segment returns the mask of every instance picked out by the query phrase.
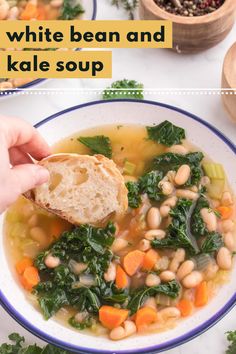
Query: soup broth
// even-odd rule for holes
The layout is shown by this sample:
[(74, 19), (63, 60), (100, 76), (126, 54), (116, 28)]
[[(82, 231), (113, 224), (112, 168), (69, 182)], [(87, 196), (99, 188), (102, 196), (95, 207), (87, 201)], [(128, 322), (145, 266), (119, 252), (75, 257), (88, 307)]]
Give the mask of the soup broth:
[[(200, 150), (184, 139), (183, 144), (168, 147), (148, 139), (146, 128), (142, 126), (111, 126), (98, 127), (77, 133), (58, 142), (53, 148), (54, 153), (68, 153), (91, 154), (91, 150), (78, 141), (79, 137), (103, 135), (110, 139), (112, 148), (112, 158), (123, 175), (129, 191), (129, 202), (131, 206), (130, 188), (139, 185), (139, 190), (143, 189), (137, 207), (130, 207), (125, 216), (115, 221), (114, 241), (109, 249), (112, 253), (106, 268), (102, 273), (102, 285), (98, 286), (97, 279), (91, 272), (80, 256), (69, 259), (68, 265), (74, 279), (72, 286), (74, 292), (82, 288), (88, 289), (99, 298), (98, 312), (92, 310), (86, 302), (81, 308), (75, 301), (74, 306), (62, 305), (55, 312), (55, 318), (80, 330), (85, 329), (96, 335), (102, 335), (108, 333), (111, 339), (116, 340), (126, 337), (126, 335), (119, 337), (116, 332), (118, 326), (130, 326), (130, 334), (171, 329), (180, 320), (195, 313), (199, 308), (206, 305), (215, 294), (218, 288), (228, 280), (230, 270), (233, 265), (232, 258), (236, 248), (235, 225), (235, 201), (227, 181), (218, 184), (204, 173), (199, 178), (199, 185), (190, 185), (186, 182), (177, 184), (179, 168), (189, 170), (183, 162), (176, 168), (166, 170), (159, 182), (153, 184), (147, 180), (147, 171), (152, 171), (152, 177), (157, 176), (152, 170), (154, 159), (167, 153), (176, 154), (180, 157)], [(43, 268), (50, 256), (50, 261), (59, 263), (49, 267), (48, 271), (58, 269), (63, 263), (50, 247), (59, 240), (63, 231), (73, 231), (73, 226), (54, 215), (36, 206), (22, 196), (7, 212), (5, 223), (6, 245), (9, 261), (14, 273), (18, 272), (18, 281), (25, 286), (22, 277), (24, 269), (19, 266), (22, 260), (28, 259), (29, 267), (32, 267), (31, 260), (42, 254), (45, 264), (39, 261), (44, 279), (42, 279), (39, 266), (40, 281), (47, 281), (47, 274)], [(123, 309), (124, 320), (114, 325), (109, 326), (107, 317), (113, 309), (120, 316)], [(181, 242), (181, 230), (189, 235), (189, 246)], [(209, 158), (204, 157), (203, 164), (207, 163), (214, 166)], [(191, 216), (185, 225), (182, 220), (183, 216), (188, 217), (190, 212)], [(192, 177), (199, 171), (190, 166)], [(30, 300), (36, 305), (37, 292)], [(107, 287), (106, 291), (100, 288), (98, 292), (99, 286)], [(131, 301), (134, 296), (140, 301)], [(160, 159), (157, 168), (162, 165)], [(193, 234), (198, 236), (192, 240)], [(47, 249), (47, 253), (40, 253)], [(157, 190), (153, 191), (153, 185)]]

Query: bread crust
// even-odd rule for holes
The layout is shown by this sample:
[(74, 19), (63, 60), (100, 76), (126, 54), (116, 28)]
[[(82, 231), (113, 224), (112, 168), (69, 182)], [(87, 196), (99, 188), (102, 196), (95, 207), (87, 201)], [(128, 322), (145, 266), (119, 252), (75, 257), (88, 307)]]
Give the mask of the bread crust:
[[(49, 170), (51, 176), (50, 181), (24, 194), (26, 198), (30, 199), (34, 203), (50, 212), (55, 214), (73, 224), (78, 225), (87, 223), (95, 226), (101, 224), (114, 214), (115, 216), (119, 217), (125, 213), (128, 207), (128, 192), (123, 177), (113, 161), (102, 155), (93, 155), (95, 156), (64, 153), (51, 155), (38, 163)], [(55, 177), (59, 180), (55, 182), (55, 186), (52, 185)], [(64, 190), (61, 186), (65, 186)]]

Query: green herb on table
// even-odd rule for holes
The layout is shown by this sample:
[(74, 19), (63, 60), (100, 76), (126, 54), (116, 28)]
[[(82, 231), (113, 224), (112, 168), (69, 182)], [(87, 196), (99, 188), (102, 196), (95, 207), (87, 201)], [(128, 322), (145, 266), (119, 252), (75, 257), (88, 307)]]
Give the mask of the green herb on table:
[(99, 136), (85, 137), (80, 137), (79, 136), (78, 141), (83, 144), (90, 149), (93, 154), (101, 154), (109, 158), (113, 157), (112, 156), (112, 150), (110, 138), (103, 135), (97, 135)]
[(149, 139), (161, 144), (165, 145), (169, 147), (173, 145), (179, 144), (183, 141), (182, 140), (186, 138), (185, 131), (184, 129), (177, 126), (166, 120), (158, 125), (150, 127), (146, 127)]
[(137, 0), (111, 0), (111, 4), (117, 7), (118, 8), (122, 8), (128, 13), (129, 17), (129, 19), (134, 20), (134, 13), (138, 6), (139, 1)]
[(64, 0), (63, 3), (62, 13), (59, 19), (64, 20), (71, 20), (75, 19), (79, 15), (85, 12), (81, 4), (77, 3), (73, 0)]
[(3, 343), (0, 347), (0, 354), (72, 354), (71, 352), (61, 349), (58, 348), (49, 344), (42, 348), (35, 344), (33, 345), (26, 346), (24, 337), (23, 337), (16, 333), (11, 333), (8, 337), (11, 342), (11, 344), (7, 343)]
[(139, 83), (134, 80), (130, 80), (124, 79), (122, 80), (116, 81), (112, 83), (111, 87), (106, 88), (103, 93), (103, 98), (104, 100), (117, 99), (131, 99), (129, 98), (136, 99), (142, 99), (144, 98), (143, 93), (143, 84)]
[(227, 339), (229, 343), (228, 347), (226, 351), (226, 354), (236, 354), (236, 331), (228, 331), (227, 333), (226, 331), (227, 337)]

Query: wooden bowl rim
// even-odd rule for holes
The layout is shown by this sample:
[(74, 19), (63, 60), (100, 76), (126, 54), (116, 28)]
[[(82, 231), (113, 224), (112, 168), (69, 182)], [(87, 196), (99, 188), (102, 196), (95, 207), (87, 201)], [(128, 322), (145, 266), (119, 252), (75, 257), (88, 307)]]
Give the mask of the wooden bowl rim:
[[(233, 67), (234, 60), (233, 62), (231, 59), (231, 52), (234, 52), (235, 54), (235, 62), (236, 60), (236, 41), (229, 49), (226, 54), (224, 59), (223, 68), (223, 74), (229, 86), (234, 89), (236, 88), (236, 80), (235, 76), (236, 74), (235, 67)], [(236, 100), (236, 95), (235, 98)]]
[(186, 25), (190, 25), (203, 24), (209, 23), (219, 19), (220, 18), (224, 15), (233, 11), (235, 11), (236, 7), (236, 0), (225, 0), (224, 4), (218, 9), (212, 13), (208, 14), (202, 16), (188, 17), (177, 15), (172, 14), (160, 8), (154, 1), (155, 0), (140, 0), (140, 1), (144, 7), (145, 7), (156, 16), (165, 20), (169, 20), (175, 23)]

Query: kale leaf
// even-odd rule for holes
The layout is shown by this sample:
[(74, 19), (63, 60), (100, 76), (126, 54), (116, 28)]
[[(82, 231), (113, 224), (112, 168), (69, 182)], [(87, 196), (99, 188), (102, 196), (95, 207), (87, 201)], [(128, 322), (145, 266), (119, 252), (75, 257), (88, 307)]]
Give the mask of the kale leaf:
[(205, 197), (201, 196), (200, 196), (197, 201), (196, 204), (194, 211), (191, 217), (191, 230), (195, 237), (198, 238), (201, 236), (205, 236), (207, 232), (207, 230), (204, 222), (201, 216), (200, 212), (202, 208), (209, 208), (210, 206), (208, 201)]
[(104, 100), (117, 99), (128, 99), (132, 98), (137, 99), (142, 99), (144, 98), (143, 93), (143, 84), (139, 83), (135, 80), (131, 80), (123, 79), (124, 80), (117, 81), (113, 83), (112, 83), (111, 87), (108, 87), (103, 93), (103, 98)]
[(131, 292), (130, 300), (127, 307), (130, 311), (130, 315), (132, 315), (138, 311), (138, 310), (144, 303), (148, 297), (157, 295), (158, 294), (163, 294), (170, 297), (174, 299), (178, 297), (180, 290), (180, 286), (178, 282), (174, 280), (173, 281), (155, 286), (151, 287), (145, 287), (137, 289), (132, 293)]
[(163, 173), (159, 171), (152, 171), (139, 178), (138, 182), (139, 186), (139, 190), (142, 194), (146, 193), (148, 196), (150, 200), (156, 201), (160, 201), (163, 196), (161, 189), (158, 186), (159, 182), (161, 181), (163, 177)]
[(219, 250), (224, 244), (223, 240), (222, 235), (216, 232), (212, 232), (208, 234), (204, 240), (201, 246), (201, 252), (204, 253), (210, 254), (215, 252)]
[(137, 208), (140, 206), (141, 202), (141, 198), (139, 188), (139, 183), (130, 181), (126, 183), (126, 186), (128, 190), (128, 203), (130, 208)]
[(236, 352), (236, 331), (228, 331), (227, 333), (226, 331), (227, 337), (227, 339), (229, 343), (229, 345), (226, 351), (226, 354), (235, 354)]
[(85, 330), (83, 329), (89, 328), (91, 327), (93, 322), (92, 321), (91, 317), (86, 318), (83, 322), (78, 322), (74, 316), (69, 319), (69, 324), (76, 329), (81, 330)]
[(128, 197), (129, 207), (133, 208), (137, 208), (140, 206), (141, 202), (141, 195), (146, 193), (150, 200), (155, 201), (159, 201), (162, 199), (163, 195), (161, 190), (158, 186), (158, 183), (162, 180), (163, 176), (163, 173), (158, 171), (151, 171), (139, 178), (137, 182), (131, 182), (131, 181), (126, 183), (126, 186), (128, 190)]
[(76, 18), (79, 15), (85, 12), (81, 4), (75, 4), (74, 0), (64, 0), (63, 3), (62, 13), (60, 17), (61, 20), (72, 20)]
[(103, 135), (96, 135), (98, 136), (86, 137), (80, 137), (79, 136), (78, 141), (83, 144), (90, 149), (93, 154), (101, 154), (109, 158), (113, 157), (112, 156), (112, 150), (110, 138)]
[(180, 144), (182, 140), (186, 138), (185, 131), (184, 129), (174, 125), (170, 122), (166, 120), (165, 121), (161, 123), (158, 125), (150, 127), (146, 127), (149, 139), (169, 147), (173, 145)]
[(42, 348), (35, 344), (33, 345), (26, 346), (24, 345), (25, 339), (18, 334), (17, 333), (13, 333), (8, 336), (8, 337), (12, 344), (4, 343), (0, 346), (0, 354), (72, 354), (71, 352), (60, 349), (51, 345), (46, 345), (46, 346)]
[(190, 225), (190, 221), (192, 213), (194, 209), (195, 205), (192, 201), (184, 199), (179, 199), (175, 207), (169, 213), (172, 219), (172, 221), (167, 230), (167, 236), (163, 239), (160, 240), (156, 239), (152, 241), (152, 247), (157, 248), (171, 248), (176, 249), (181, 247), (187, 250), (189, 254), (194, 255), (199, 253), (199, 248), (195, 239), (191, 232)]
[[(80, 311), (86, 310), (86, 312), (97, 314), (102, 298), (102, 293), (98, 291), (102, 284), (105, 289), (110, 287), (103, 281), (103, 276), (109, 265), (113, 256), (109, 248), (114, 241), (115, 227), (113, 223), (109, 222), (105, 228), (97, 228), (87, 225), (82, 225), (71, 230), (63, 233), (60, 239), (50, 246), (49, 249), (39, 255), (34, 262), (35, 266), (39, 269), (41, 282), (35, 288), (35, 292), (38, 297), (39, 304), (46, 319), (48, 319), (64, 306), (69, 305)], [(74, 274), (70, 264), (71, 260), (84, 263), (88, 266), (84, 272), (95, 279), (95, 285), (89, 288), (81, 285), (76, 286), (80, 281), (79, 275)], [(53, 269), (47, 268), (44, 263), (45, 258), (49, 253), (59, 258), (61, 262), (59, 266)]]
[(177, 171), (180, 166), (184, 164), (186, 164), (190, 166), (191, 170), (191, 174), (189, 179), (185, 185), (185, 186), (189, 186), (198, 185), (202, 176), (202, 170), (200, 164), (204, 156), (202, 152), (195, 152), (189, 153), (185, 155), (171, 153), (169, 152), (170, 153), (165, 153), (158, 156), (154, 158), (153, 163), (153, 169), (163, 172), (165, 175), (168, 171), (172, 170)]

